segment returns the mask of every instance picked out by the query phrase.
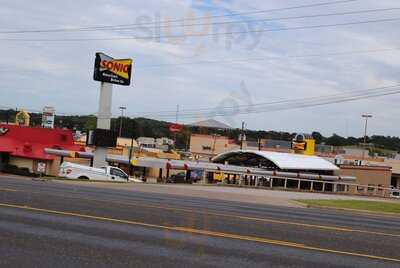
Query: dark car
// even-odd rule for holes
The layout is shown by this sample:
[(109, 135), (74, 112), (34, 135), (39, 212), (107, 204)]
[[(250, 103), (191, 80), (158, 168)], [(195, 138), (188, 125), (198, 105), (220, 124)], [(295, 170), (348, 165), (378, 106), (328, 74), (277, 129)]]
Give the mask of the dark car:
[(167, 182), (170, 183), (187, 183), (186, 178), (186, 173), (184, 172), (179, 172), (179, 173), (172, 175), (168, 178)]
[(190, 179), (188, 182), (186, 179), (186, 172), (180, 172), (171, 176), (170, 177), (167, 182), (170, 183), (191, 183), (199, 181), (203, 178), (203, 171), (197, 170), (194, 170), (190, 171)]

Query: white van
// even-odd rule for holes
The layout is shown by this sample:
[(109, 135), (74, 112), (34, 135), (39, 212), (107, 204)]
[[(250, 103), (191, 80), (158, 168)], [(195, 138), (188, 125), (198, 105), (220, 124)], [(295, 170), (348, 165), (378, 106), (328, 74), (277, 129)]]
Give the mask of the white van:
[(108, 166), (99, 168), (95, 168), (87, 166), (75, 164), (74, 163), (64, 162), (60, 167), (59, 176), (64, 178), (71, 179), (91, 180), (100, 181), (129, 182), (129, 176), (122, 170), (116, 167)]

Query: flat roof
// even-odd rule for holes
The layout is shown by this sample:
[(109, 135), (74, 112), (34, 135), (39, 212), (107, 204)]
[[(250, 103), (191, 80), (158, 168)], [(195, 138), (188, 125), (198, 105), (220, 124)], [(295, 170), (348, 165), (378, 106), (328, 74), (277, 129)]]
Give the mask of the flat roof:
[(317, 156), (311, 156), (298, 154), (286, 153), (267, 151), (243, 150), (235, 150), (233, 151), (225, 152), (213, 158), (213, 161), (220, 161), (227, 157), (232, 155), (245, 153), (260, 156), (270, 161), (282, 170), (318, 170), (331, 171), (340, 170), (337, 166), (325, 159)]

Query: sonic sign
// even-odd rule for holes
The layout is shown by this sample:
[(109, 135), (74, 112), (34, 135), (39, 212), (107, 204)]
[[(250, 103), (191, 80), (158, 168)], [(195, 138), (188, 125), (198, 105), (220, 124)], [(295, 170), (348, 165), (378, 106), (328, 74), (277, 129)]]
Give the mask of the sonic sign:
[(115, 59), (103, 53), (96, 53), (96, 56), (94, 68), (94, 80), (113, 84), (129, 86), (131, 81), (132, 59)]

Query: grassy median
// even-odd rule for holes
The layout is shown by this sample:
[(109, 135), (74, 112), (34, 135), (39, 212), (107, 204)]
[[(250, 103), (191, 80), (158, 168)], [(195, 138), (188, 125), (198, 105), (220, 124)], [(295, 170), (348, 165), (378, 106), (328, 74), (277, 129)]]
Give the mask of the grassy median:
[(396, 213), (400, 214), (400, 202), (397, 203), (387, 202), (371, 201), (357, 200), (295, 200), (305, 204), (312, 207), (326, 207), (342, 209), (347, 209), (360, 210), (374, 212), (392, 213)]

